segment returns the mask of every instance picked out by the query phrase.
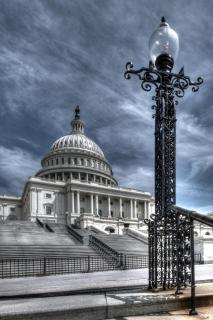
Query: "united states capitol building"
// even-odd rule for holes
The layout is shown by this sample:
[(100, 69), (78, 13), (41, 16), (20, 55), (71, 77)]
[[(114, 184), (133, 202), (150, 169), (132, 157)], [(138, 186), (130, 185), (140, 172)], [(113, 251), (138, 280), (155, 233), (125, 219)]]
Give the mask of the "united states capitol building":
[(149, 218), (150, 214), (154, 213), (154, 200), (149, 192), (120, 187), (113, 173), (111, 165), (107, 160), (101, 148), (93, 141), (85, 135), (85, 125), (80, 116), (80, 108), (77, 106), (75, 110), (75, 114), (74, 118), (71, 122), (71, 133), (56, 140), (53, 144), (50, 150), (43, 158), (41, 162), (41, 169), (33, 176), (28, 178), (21, 196), (22, 197), (0, 196), (0, 220), (22, 220), (35, 221), (37, 217), (44, 222), (52, 222), (76, 225), (81, 228), (85, 228), (89, 227), (111, 233), (121, 233), (125, 226), (135, 229), (144, 228), (143, 220)]

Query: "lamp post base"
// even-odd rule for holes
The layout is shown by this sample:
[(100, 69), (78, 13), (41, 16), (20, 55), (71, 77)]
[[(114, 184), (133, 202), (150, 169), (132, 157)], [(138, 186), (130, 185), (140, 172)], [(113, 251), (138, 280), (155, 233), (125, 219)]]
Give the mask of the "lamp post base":
[(189, 315), (193, 315), (192, 316), (194, 315), (198, 315), (198, 311), (197, 313), (196, 309), (193, 309), (189, 311)]

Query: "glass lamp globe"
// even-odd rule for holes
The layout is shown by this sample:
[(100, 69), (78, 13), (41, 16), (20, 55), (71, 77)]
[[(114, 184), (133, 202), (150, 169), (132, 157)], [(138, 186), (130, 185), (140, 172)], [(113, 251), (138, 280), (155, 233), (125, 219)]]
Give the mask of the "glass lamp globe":
[(151, 62), (152, 61), (154, 65), (156, 61), (156, 58), (163, 54), (163, 55), (167, 55), (173, 59), (174, 60), (177, 58), (179, 50), (179, 39), (177, 33), (171, 28), (170, 27), (168, 23), (166, 22), (164, 17), (162, 17), (160, 26), (155, 30), (150, 39), (149, 44)]

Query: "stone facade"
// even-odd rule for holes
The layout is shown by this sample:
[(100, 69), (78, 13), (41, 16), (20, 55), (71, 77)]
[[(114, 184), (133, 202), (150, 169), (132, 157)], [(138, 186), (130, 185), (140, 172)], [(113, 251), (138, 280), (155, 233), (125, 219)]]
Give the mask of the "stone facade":
[(154, 213), (154, 200), (149, 192), (120, 187), (113, 175), (112, 169), (103, 152), (98, 145), (84, 134), (84, 123), (80, 118), (80, 110), (78, 106), (75, 111), (75, 117), (71, 124), (72, 130), (70, 134), (60, 138), (53, 144), (50, 151), (41, 161), (42, 168), (37, 173), (34, 177), (30, 177), (26, 183), (24, 190), (20, 198), (3, 196), (0, 197), (0, 216), (2, 220), (9, 219), (18, 219), (35, 221), (36, 217), (44, 221), (77, 224), (82, 228), (91, 227), (107, 232), (121, 233), (126, 225), (132, 228), (137, 229), (142, 228), (144, 224), (143, 220), (149, 218), (150, 214)]

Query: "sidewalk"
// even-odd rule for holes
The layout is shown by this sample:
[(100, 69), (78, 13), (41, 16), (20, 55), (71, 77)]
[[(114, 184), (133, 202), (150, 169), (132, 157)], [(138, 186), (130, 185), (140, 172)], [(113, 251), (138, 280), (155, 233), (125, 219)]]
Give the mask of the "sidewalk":
[(123, 270), (103, 272), (85, 273), (52, 276), (27, 278), (22, 278), (6, 279), (0, 280), (0, 299), (14, 297), (36, 297), (55, 295), (63, 295), (98, 292), (102, 292), (132, 288), (141, 289), (141, 287), (147, 287), (147, 283), (148, 269), (139, 269), (135, 270)]
[(198, 315), (193, 317), (188, 314), (189, 310), (185, 310), (173, 311), (167, 313), (161, 314), (157, 314), (138, 316), (123, 317), (114, 319), (108, 319), (111, 320), (190, 320), (194, 319), (199, 320), (213, 320), (213, 306), (209, 306), (211, 307), (203, 307), (197, 308)]
[[(55, 295), (63, 295), (96, 292), (104, 292), (129, 289), (140, 289), (148, 285), (148, 269), (136, 269), (134, 270), (123, 270), (102, 272), (71, 274), (52, 276), (25, 278), (16, 278), (0, 280), (0, 298), (37, 296), (37, 297)], [(213, 264), (208, 265), (196, 265), (196, 281), (202, 281), (213, 280)]]
[[(0, 319), (3, 320), (30, 320), (94, 320), (115, 319), (135, 316), (149, 314), (146, 318), (141, 317), (141, 320), (175, 320), (171, 312), (174, 310), (183, 310), (187, 308), (187, 313), (190, 307), (190, 288), (183, 290), (183, 294), (178, 296), (174, 296), (174, 290), (168, 291), (162, 291), (155, 293), (146, 290), (148, 282), (148, 269), (138, 269), (136, 270), (122, 270), (106, 272), (87, 273), (28, 278), (17, 278), (0, 280)], [(209, 306), (213, 306), (213, 281), (211, 282), (197, 283), (196, 288), (196, 302), (198, 307)], [(196, 265), (196, 277), (197, 281), (208, 281), (213, 278), (213, 265)], [(186, 320), (189, 318), (182, 318), (183, 314), (176, 315), (178, 320)], [(163, 316), (150, 315), (150, 314), (166, 312)], [(139, 318), (126, 318), (129, 320), (139, 320)], [(199, 319), (209, 319), (204, 317)]]
[[(0, 301), (0, 319), (9, 320), (16, 319), (29, 320), (82, 320), (125, 319), (131, 320), (146, 319), (173, 320), (172, 315), (172, 310), (181, 310), (188, 309), (185, 313), (189, 311), (190, 305), (190, 290), (188, 287), (181, 296), (175, 296), (173, 291), (167, 291), (155, 293), (151, 292), (106, 293), (102, 294), (87, 294), (67, 296), (60, 296), (37, 298), (27, 298), (3, 300)], [(209, 306), (213, 306), (213, 283), (203, 283), (197, 285), (197, 297), (196, 299), (198, 307)], [(143, 315), (148, 315), (144, 318), (130, 318), (133, 316)], [(188, 318), (176, 318), (179, 320), (185, 320)], [(153, 313), (161, 313), (161, 317)], [(162, 311), (167, 313), (162, 315)], [(178, 314), (182, 316), (183, 313)]]

